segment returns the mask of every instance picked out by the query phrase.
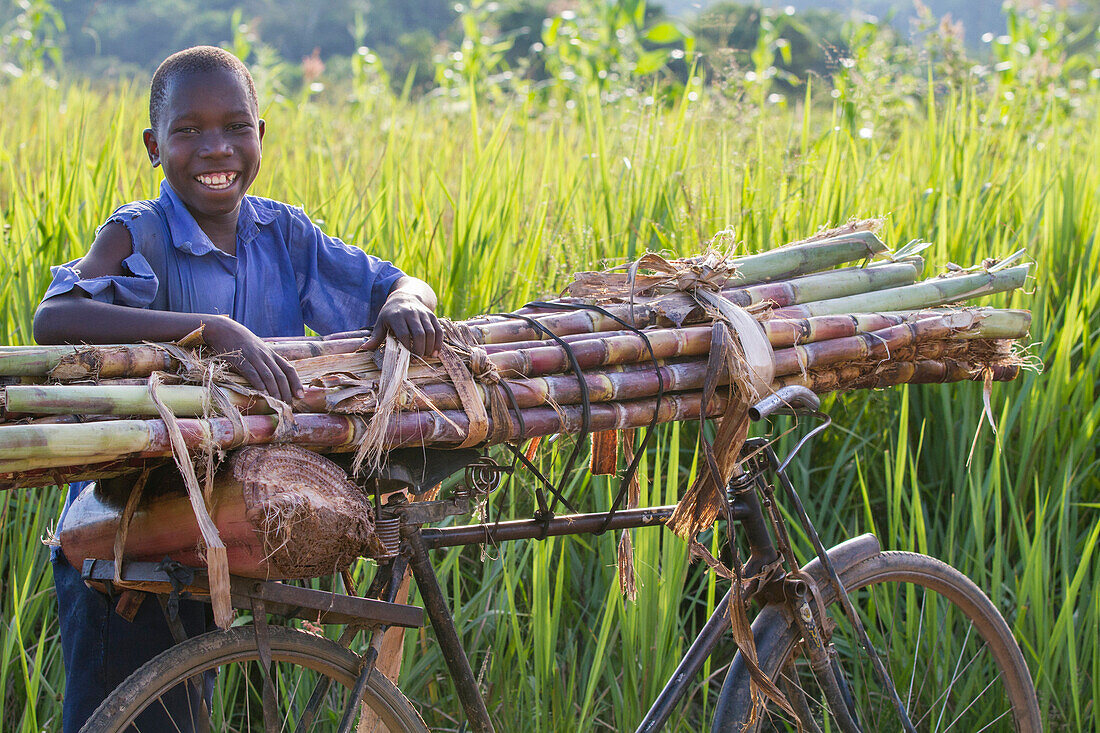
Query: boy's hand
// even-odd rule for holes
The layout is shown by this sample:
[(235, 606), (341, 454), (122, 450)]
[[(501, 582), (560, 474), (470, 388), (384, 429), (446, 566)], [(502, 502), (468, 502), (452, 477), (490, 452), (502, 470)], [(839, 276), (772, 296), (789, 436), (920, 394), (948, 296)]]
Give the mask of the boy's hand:
[(303, 389), (299, 376), (293, 367), (247, 328), (229, 318), (221, 316), (212, 316), (204, 320), (203, 339), (207, 346), (244, 377), (256, 388), (289, 404), (297, 397), (303, 396)]
[[(364, 349), (371, 350), (381, 347), (387, 332), (414, 354), (420, 356), (434, 356), (443, 343), (443, 333), (437, 317), (432, 308), (425, 302), (423, 294), (416, 292), (419, 288), (414, 286), (402, 287), (403, 282), (414, 278), (402, 278), (391, 292), (380, 311), (373, 328), (372, 335), (364, 345)], [(434, 302), (434, 292), (430, 297)], [(422, 284), (418, 279), (415, 283)]]

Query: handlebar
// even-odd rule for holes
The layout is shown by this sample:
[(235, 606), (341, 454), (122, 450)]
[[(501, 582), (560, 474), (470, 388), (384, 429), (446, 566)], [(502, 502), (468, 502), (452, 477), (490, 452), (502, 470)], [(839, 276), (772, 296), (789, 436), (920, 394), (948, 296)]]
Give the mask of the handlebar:
[(765, 398), (749, 409), (749, 416), (754, 421), (759, 421), (773, 414), (801, 414), (812, 415), (824, 421), (812, 429), (801, 439), (782, 463), (778, 466), (777, 471), (782, 473), (801, 449), (813, 438), (831, 425), (831, 417), (819, 412), (820, 400), (816, 394), (806, 387), (795, 385), (790, 385), (781, 388)]
[(787, 385), (761, 400), (749, 409), (748, 413), (751, 420), (757, 422), (773, 414), (795, 414), (812, 413), (818, 411), (820, 407), (820, 400), (816, 394), (806, 387), (795, 385)]

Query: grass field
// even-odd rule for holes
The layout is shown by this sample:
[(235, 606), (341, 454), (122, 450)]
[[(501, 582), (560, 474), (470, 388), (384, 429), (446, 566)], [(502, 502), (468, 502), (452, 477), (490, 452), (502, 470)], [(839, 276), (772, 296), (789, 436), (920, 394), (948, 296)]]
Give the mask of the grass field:
[[(1036, 266), (1032, 288), (993, 303), (1033, 309), (1032, 351), (1046, 366), (992, 392), (997, 434), (986, 426), (974, 442), (982, 405), (980, 385), (925, 386), (846, 396), (827, 402), (837, 426), (796, 464), (796, 473), (815, 485), (805, 499), (827, 543), (874, 530), (888, 548), (924, 551), (959, 567), (988, 592), (1012, 624), (1032, 670), (1051, 730), (1100, 728), (1093, 700), (1100, 699), (1100, 563), (1094, 553), (1100, 529), (1100, 388), (1100, 93), (1094, 84), (1065, 98), (1035, 86), (944, 86), (912, 107), (869, 106), (871, 117), (852, 124), (830, 103), (748, 106), (703, 90), (666, 108), (627, 100), (608, 106), (583, 103), (562, 115), (518, 101), (490, 107), (386, 100), (364, 105), (270, 106), (263, 171), (252, 192), (300, 204), (330, 232), (388, 259), (437, 287), (441, 313), (453, 318), (516, 306), (562, 287), (570, 273), (656, 249), (696, 253), (715, 232), (729, 227), (747, 252), (768, 248), (854, 216), (886, 215), (883, 238), (896, 246), (918, 237), (932, 242), (927, 260), (970, 265), (1026, 247)], [(446, 554), (438, 563), (476, 669), (484, 668), (489, 707), (500, 731), (632, 729), (662, 685), (723, 585), (689, 567), (683, 543), (650, 530), (634, 537), (640, 585), (637, 603), (624, 602), (617, 591), (613, 535)], [(33, 311), (49, 279), (49, 266), (81, 255), (108, 213), (122, 202), (155, 195), (158, 179), (139, 144), (144, 100), (139, 87), (104, 91), (19, 80), (0, 85), (0, 256), (0, 343), (29, 343)], [(60, 508), (61, 493), (53, 489), (9, 491), (0, 500), (0, 729), (27, 732), (58, 729), (63, 678), (48, 550), (40, 542)], [(403, 687), (436, 726), (455, 729), (458, 706), (434, 644), (410, 634)], [(692, 426), (668, 427), (646, 459), (642, 501), (674, 501), (693, 471)], [(610, 484), (578, 473), (573, 490), (588, 510), (607, 506)], [(677, 724), (686, 731), (703, 728), (714, 690), (703, 684)], [(522, 482), (501, 499), (507, 511), (531, 504)]]

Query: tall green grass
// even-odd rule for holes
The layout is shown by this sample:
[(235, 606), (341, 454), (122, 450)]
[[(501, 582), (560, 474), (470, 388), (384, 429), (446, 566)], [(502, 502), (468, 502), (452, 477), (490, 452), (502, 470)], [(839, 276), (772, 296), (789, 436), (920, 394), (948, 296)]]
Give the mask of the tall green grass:
[[(864, 138), (829, 106), (752, 109), (709, 96), (663, 109), (624, 101), (611, 107), (585, 103), (563, 116), (524, 104), (453, 107), (434, 102), (268, 108), (264, 168), (253, 192), (303, 205), (329, 231), (393, 261), (437, 287), (441, 313), (454, 318), (508, 308), (559, 289), (573, 272), (657, 249), (695, 253), (714, 232), (730, 226), (748, 251), (767, 248), (853, 216), (888, 215), (883, 238), (898, 245), (918, 236), (933, 242), (927, 260), (969, 265), (1025, 247), (1037, 263), (1031, 291), (996, 298), (995, 303), (1034, 310), (1033, 351), (1046, 368), (994, 389), (992, 406), (998, 429), (977, 431), (982, 407), (981, 385), (921, 386), (829, 399), (836, 427), (795, 462), (808, 505), (827, 543), (873, 530), (887, 547), (925, 551), (957, 566), (983, 586), (1005, 612), (1022, 643), (1052, 729), (1097, 728), (1093, 700), (1100, 699), (1100, 564), (1095, 556), (1100, 498), (1098, 440), (1100, 217), (1100, 93), (1082, 90), (1076, 107), (1034, 88), (944, 89), (919, 112), (861, 122), (875, 132)], [(685, 545), (659, 530), (638, 530), (634, 536), (640, 584), (637, 603), (622, 601), (616, 586), (615, 535), (564, 539), (442, 554), (438, 566), (500, 730), (622, 730), (638, 722), (724, 587), (688, 564)], [(0, 87), (0, 255), (0, 342), (28, 343), (34, 307), (49, 280), (48, 266), (82, 255), (99, 223), (121, 202), (155, 195), (159, 176), (149, 168), (138, 138), (145, 119), (140, 89), (50, 88), (26, 79)], [(57, 728), (63, 679), (47, 550), (39, 542), (60, 507), (57, 489), (11, 491), (0, 497), (0, 728), (33, 732)], [(457, 729), (460, 709), (429, 631), (408, 635), (403, 686), (435, 727)], [(694, 473), (693, 426), (666, 428), (644, 464), (643, 500), (673, 502)], [(571, 480), (571, 494), (585, 510), (607, 507), (615, 486), (580, 473)], [(715, 695), (702, 683), (675, 723), (680, 730), (703, 729)], [(505, 514), (530, 509), (529, 482), (520, 479), (492, 500)], [(542, 458), (547, 469), (569, 445), (563, 439)], [(704, 672), (719, 683), (728, 652)], [(808, 544), (796, 534), (797, 553), (808, 557)]]

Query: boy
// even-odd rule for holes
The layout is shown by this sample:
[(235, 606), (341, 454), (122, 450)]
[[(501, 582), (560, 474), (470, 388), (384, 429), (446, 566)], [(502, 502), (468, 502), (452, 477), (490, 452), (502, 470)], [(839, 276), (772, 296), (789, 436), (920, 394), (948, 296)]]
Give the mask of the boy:
[[(241, 61), (221, 48), (195, 47), (170, 56), (158, 68), (151, 83), (150, 127), (142, 134), (150, 162), (164, 171), (160, 197), (154, 202), (137, 202), (120, 207), (99, 230), (85, 258), (53, 269), (54, 277), (35, 316), (34, 333), (37, 343), (107, 343), (177, 340), (201, 326), (205, 343), (257, 388), (290, 403), (303, 388), (294, 369), (263, 342), (260, 337), (303, 335), (306, 324), (321, 334), (373, 326), (367, 348), (376, 348), (388, 332), (417, 355), (433, 355), (443, 338), (435, 313), (436, 297), (430, 286), (387, 263), (323, 234), (299, 208), (246, 195), (259, 170), (265, 123), (260, 118), (253, 79)], [(53, 559), (66, 677), (63, 722), (64, 733), (76, 732), (107, 694), (141, 664), (174, 643), (158, 604), (143, 603), (132, 624), (116, 615), (104, 596), (86, 587), (61, 553), (55, 551)], [(206, 605), (191, 601), (181, 605), (181, 617), (190, 635), (205, 631)], [(84, 485), (72, 484), (65, 509)]]

